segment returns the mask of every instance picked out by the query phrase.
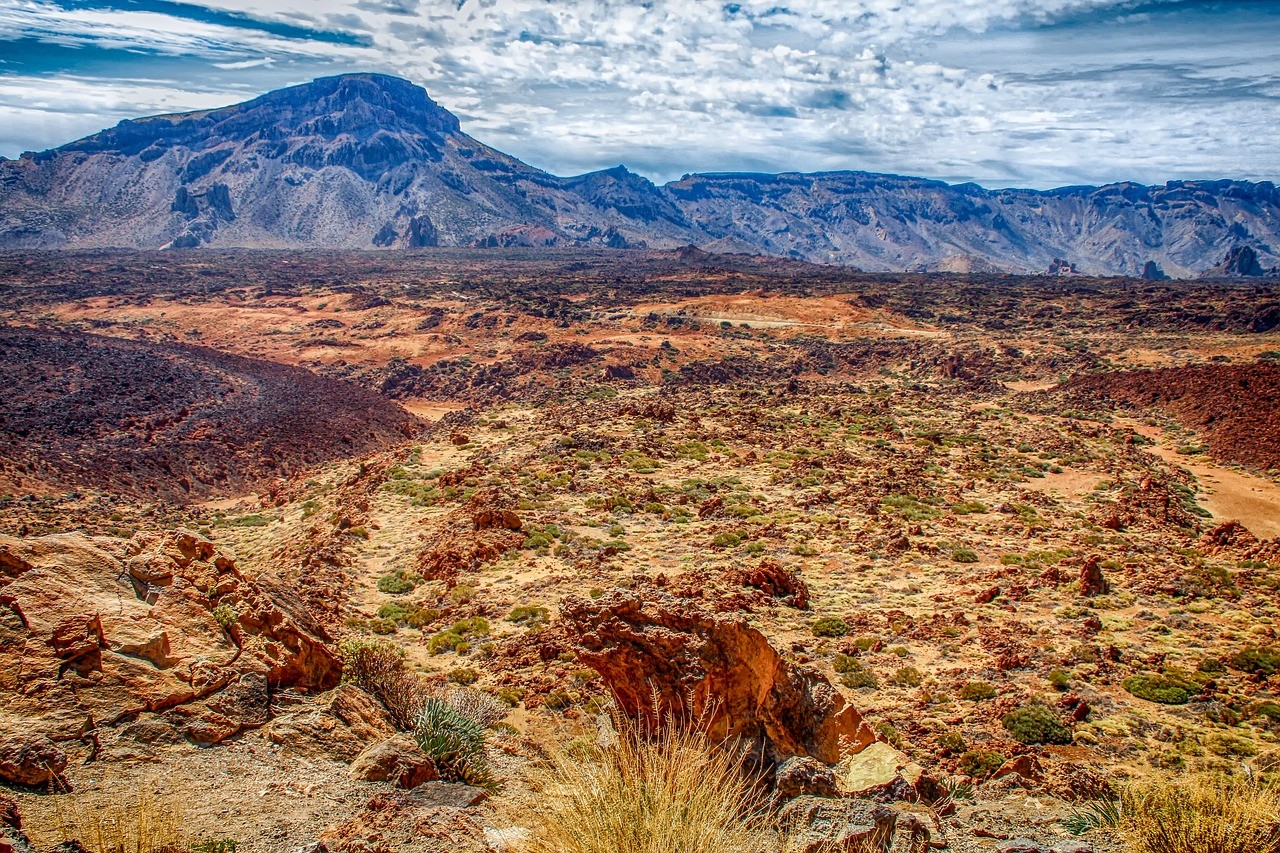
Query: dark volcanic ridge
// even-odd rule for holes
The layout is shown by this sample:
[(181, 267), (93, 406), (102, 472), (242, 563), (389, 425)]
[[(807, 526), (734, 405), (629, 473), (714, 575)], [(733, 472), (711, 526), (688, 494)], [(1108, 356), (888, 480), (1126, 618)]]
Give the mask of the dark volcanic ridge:
[(1203, 439), (1210, 453), (1218, 459), (1240, 463), (1266, 470), (1280, 470), (1280, 364), (1255, 363), (1240, 365), (1199, 365), (1118, 372), (1080, 377), (1072, 380), (1056, 392), (1075, 402), (1089, 404), (1113, 402), (1140, 410), (1162, 409), (1185, 427), (1195, 430)]
[(235, 356), (207, 348), (177, 344), (152, 344), (71, 332), (0, 325), (0, 370), (6, 378), (5, 400), (0, 410), (0, 486), (7, 490), (96, 486), (115, 493), (180, 501), (249, 492), (276, 478), (296, 474), (311, 466), (357, 456), (399, 444), (416, 433), (421, 423), (401, 408), (370, 391), (299, 368)]
[(1280, 260), (1280, 196), (1272, 182), (1178, 181), (1151, 187), (1130, 183), (1046, 190), (1000, 189), (865, 172), (697, 174), (659, 187), (621, 167), (569, 178), (549, 174), (464, 135), (456, 118), (408, 81), (383, 75), (356, 74), (321, 79), (222, 109), (133, 120), (54, 150), (0, 162), (0, 249), (120, 247), (409, 248), (433, 246), (667, 248), (690, 245), (712, 251), (755, 252), (882, 271), (1000, 272), (1108, 275), (1250, 277), (1274, 274)]

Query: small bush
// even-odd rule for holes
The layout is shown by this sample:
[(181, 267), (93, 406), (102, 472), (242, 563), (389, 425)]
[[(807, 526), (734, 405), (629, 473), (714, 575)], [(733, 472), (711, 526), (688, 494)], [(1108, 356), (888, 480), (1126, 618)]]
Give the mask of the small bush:
[(518, 605), (511, 610), (506, 617), (507, 621), (519, 624), (523, 624), (533, 627), (546, 624), (549, 618), (549, 610), (545, 607), (533, 605)]
[(548, 693), (544, 699), (543, 705), (550, 710), (556, 711), (565, 710), (573, 705), (573, 699), (567, 691), (557, 689)]
[(964, 548), (954, 549), (951, 555), (953, 561), (959, 563), (975, 563), (979, 562), (979, 557), (977, 553), (970, 549)]
[(1047, 680), (1053, 689), (1060, 692), (1065, 691), (1070, 687), (1070, 679), (1068, 673), (1061, 669), (1055, 669), (1049, 673)]
[(1280, 647), (1263, 647), (1251, 646), (1240, 650), (1231, 656), (1229, 662), (1232, 667), (1243, 672), (1269, 677), (1280, 671)]
[(811, 626), (811, 631), (815, 637), (836, 638), (846, 636), (849, 630), (847, 623), (839, 617), (823, 617), (814, 621)]
[(377, 583), (377, 589), (384, 594), (393, 595), (402, 595), (413, 591), (423, 578), (404, 569), (400, 569), (381, 577)]
[(238, 621), (238, 615), (232, 606), (222, 603), (213, 609), (211, 614), (218, 625), (225, 630), (227, 630)]
[(741, 543), (741, 536), (732, 532), (721, 532), (715, 536), (712, 543), (715, 547), (722, 548), (731, 548), (735, 547)]
[(1141, 674), (1126, 678), (1123, 683), (1124, 689), (1135, 697), (1160, 704), (1173, 705), (1185, 704), (1201, 690), (1198, 684), (1174, 676), (1154, 674)]
[(485, 788), (492, 788), (495, 784), (489, 768), (486, 752), (486, 727), (442, 698), (431, 697), (425, 700), (416, 718), (413, 736), (420, 749), (434, 761), (443, 778), (452, 781), (459, 781)]
[(976, 750), (971, 750), (962, 754), (958, 762), (958, 769), (964, 774), (979, 780), (985, 779), (998, 770), (1004, 763), (1006, 759), (1003, 755), (992, 751)]
[(986, 701), (994, 698), (997, 694), (995, 687), (988, 683), (983, 681), (973, 681), (965, 684), (961, 691), (960, 695), (962, 699), (972, 701)]
[(1073, 737), (1070, 729), (1065, 726), (1054, 712), (1044, 706), (1032, 705), (1008, 713), (1002, 719), (1002, 724), (1014, 739), (1027, 745), (1050, 744), (1062, 745), (1072, 743)]
[(446, 675), (447, 680), (458, 685), (467, 686), (474, 684), (479, 678), (479, 674), (474, 668), (461, 667), (450, 670)]
[(917, 668), (910, 666), (906, 666), (897, 670), (891, 680), (894, 684), (899, 686), (914, 687), (919, 686), (923, 680), (923, 675)]

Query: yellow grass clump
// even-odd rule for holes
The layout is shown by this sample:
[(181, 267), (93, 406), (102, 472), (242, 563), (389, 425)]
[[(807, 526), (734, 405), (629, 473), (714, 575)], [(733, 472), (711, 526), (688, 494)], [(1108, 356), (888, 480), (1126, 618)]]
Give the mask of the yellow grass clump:
[[(47, 840), (51, 844), (77, 839), (91, 853), (170, 853), (187, 850), (189, 841), (186, 834), (184, 815), (177, 797), (164, 797), (157, 794), (146, 785), (137, 790), (114, 798), (99, 794), (91, 797), (74, 794), (61, 794), (55, 805), (55, 826), (50, 828), (56, 837)], [(33, 833), (32, 839), (39, 847), (41, 839)]]
[(513, 819), (529, 832), (520, 850), (534, 853), (775, 853), (779, 841), (762, 816), (763, 799), (756, 781), (742, 771), (741, 752), (708, 742), (699, 727), (667, 716), (656, 723), (639, 723), (617, 716), (591, 744), (581, 740), (551, 747), (547, 759), (529, 775), (530, 795), (522, 799)]
[(1148, 783), (1132, 786), (1122, 793), (1118, 831), (1132, 853), (1280, 853), (1280, 788), (1265, 785), (1253, 780), (1210, 775), (1198, 775), (1179, 780)]

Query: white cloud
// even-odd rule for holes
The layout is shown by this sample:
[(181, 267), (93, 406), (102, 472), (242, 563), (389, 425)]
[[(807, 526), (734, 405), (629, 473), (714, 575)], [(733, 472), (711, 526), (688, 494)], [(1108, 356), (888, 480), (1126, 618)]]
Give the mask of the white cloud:
[[(64, 44), (122, 47), (168, 56), (200, 57), (248, 88), (270, 61), (273, 84), (293, 65), (394, 71), (423, 84), (479, 139), (553, 171), (566, 173), (625, 162), (659, 180), (697, 169), (868, 169), (1002, 183), (1050, 184), (1132, 177), (1145, 180), (1205, 174), (1271, 178), (1280, 55), (1262, 26), (1220, 18), (1230, 32), (1219, 39), (1147, 3), (1141, 17), (1129, 14), (1130, 0), (759, 0), (724, 3), (699, 0), (408, 0), (201, 0), (205, 8), (263, 21), (358, 36), (354, 45), (136, 11), (68, 10), (42, 0), (0, 0), (0, 36), (38, 38)], [(171, 93), (187, 107), (205, 106), (206, 91), (179, 81)], [(0, 91), (0, 110), (30, 108)], [(1234, 145), (1219, 144), (1223, 127), (1233, 128)]]

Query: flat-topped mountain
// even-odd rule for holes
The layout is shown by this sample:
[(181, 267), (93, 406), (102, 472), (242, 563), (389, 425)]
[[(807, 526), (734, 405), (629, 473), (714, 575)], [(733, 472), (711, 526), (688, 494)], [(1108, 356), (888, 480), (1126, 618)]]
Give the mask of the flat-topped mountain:
[(1001, 189), (863, 172), (697, 174), (659, 187), (622, 167), (571, 177), (557, 177), (486, 146), (462, 132), (458, 120), (415, 84), (387, 75), (357, 74), (323, 78), (221, 109), (132, 120), (56, 149), (0, 161), (0, 248), (146, 247), (407, 248), (430, 246), (697, 246), (712, 251), (758, 252), (877, 270), (1063, 272), (1141, 275), (1150, 264), (1167, 276), (1271, 274), (1280, 262), (1280, 193), (1271, 182), (1181, 181), (1150, 187), (1129, 183), (1047, 190)]

